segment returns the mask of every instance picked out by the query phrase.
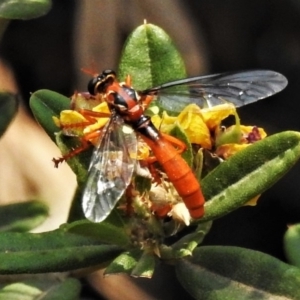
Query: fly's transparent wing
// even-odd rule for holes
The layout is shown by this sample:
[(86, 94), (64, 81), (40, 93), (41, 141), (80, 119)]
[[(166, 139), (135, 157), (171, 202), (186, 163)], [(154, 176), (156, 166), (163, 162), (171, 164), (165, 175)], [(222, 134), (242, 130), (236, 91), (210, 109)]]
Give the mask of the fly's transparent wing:
[(99, 145), (94, 151), (90, 164), (86, 185), (83, 193), (82, 206), (86, 218), (94, 222), (101, 222), (108, 216), (125, 191), (131, 180), (135, 165), (135, 160), (131, 158), (137, 153), (137, 142), (135, 133), (132, 129), (128, 130), (121, 117), (113, 116), (104, 129), (103, 136)]
[(164, 109), (173, 111), (178, 113), (184, 109), (184, 107), (191, 103), (195, 103), (202, 108), (207, 108), (228, 102), (233, 104), (237, 107), (245, 105), (270, 96), (279, 92), (287, 86), (287, 79), (281, 74), (273, 71), (265, 70), (254, 70), (250, 71), (231, 73), (227, 73), (189, 78), (170, 82), (141, 92), (142, 95), (145, 94), (155, 95), (160, 104)]

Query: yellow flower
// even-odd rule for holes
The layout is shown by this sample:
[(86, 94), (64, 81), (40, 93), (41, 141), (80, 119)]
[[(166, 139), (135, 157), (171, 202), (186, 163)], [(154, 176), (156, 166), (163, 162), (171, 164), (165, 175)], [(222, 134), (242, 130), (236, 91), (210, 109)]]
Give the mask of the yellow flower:
[(195, 104), (191, 104), (186, 106), (184, 110), (178, 115), (178, 121), (181, 126), (187, 135), (191, 143), (199, 144), (204, 148), (211, 149), (211, 143), (210, 132), (204, 119), (202, 113), (201, 109)]
[(179, 124), (186, 134), (192, 144), (193, 143), (198, 144), (205, 148), (211, 148), (210, 132), (207, 126), (204, 121), (200, 108), (195, 104), (191, 104), (186, 106), (184, 110), (176, 117), (169, 116), (166, 112), (163, 112), (162, 117), (157, 116), (159, 115), (154, 115), (151, 119), (155, 126), (163, 132), (167, 133), (173, 128), (176, 123)]
[[(93, 117), (91, 118), (78, 111), (74, 110), (64, 110), (60, 112), (60, 117), (58, 118), (54, 116), (53, 119), (54, 123), (59, 127), (62, 128), (63, 132), (67, 135), (81, 136), (94, 131), (100, 129), (105, 126), (109, 119), (109, 117)], [(97, 112), (104, 113), (109, 115), (110, 113), (109, 109), (106, 102), (103, 102), (98, 105), (92, 108), (92, 112)]]
[(208, 108), (202, 109), (202, 112), (203, 118), (206, 124), (210, 130), (212, 130), (219, 126), (220, 126), (222, 120), (226, 118), (230, 115), (234, 115), (236, 114), (236, 110), (233, 104), (227, 103)]
[[(250, 145), (255, 142), (266, 137), (267, 135), (263, 128), (259, 128), (254, 126), (249, 126), (239, 125), (239, 130), (241, 134), (241, 136), (237, 142), (236, 143), (232, 143), (222, 144), (221, 145), (217, 147), (216, 152), (217, 155), (226, 159), (233, 155), (237, 152), (242, 150)], [(228, 128), (227, 131), (229, 131), (237, 125)]]
[(87, 120), (83, 115), (76, 111), (72, 110), (64, 110), (60, 112), (60, 117), (58, 118), (54, 116), (52, 118), (56, 126), (60, 127), (66, 135), (75, 136), (82, 136), (84, 127), (83, 124), (88, 121)]
[[(98, 117), (100, 118), (95, 118), (96, 120), (96, 122), (92, 124), (85, 127), (83, 131), (85, 135), (86, 134), (95, 131), (104, 127), (108, 121), (109, 121), (110, 117)], [(93, 107), (92, 111), (101, 113), (110, 114), (110, 111), (108, 107), (106, 102), (103, 102), (98, 105), (94, 107)]]
[(151, 117), (151, 121), (152, 121), (156, 128), (159, 128), (159, 130), (165, 133), (167, 133), (171, 131), (174, 126), (175, 122), (177, 121), (177, 117), (173, 117), (168, 115), (167, 112), (164, 111), (161, 118), (159, 115), (155, 115)]
[(259, 128), (254, 126), (247, 126), (241, 125), (240, 128), (241, 128), (242, 136), (242, 141), (240, 142), (247, 143), (252, 143), (258, 140), (265, 138), (267, 135), (263, 128)]

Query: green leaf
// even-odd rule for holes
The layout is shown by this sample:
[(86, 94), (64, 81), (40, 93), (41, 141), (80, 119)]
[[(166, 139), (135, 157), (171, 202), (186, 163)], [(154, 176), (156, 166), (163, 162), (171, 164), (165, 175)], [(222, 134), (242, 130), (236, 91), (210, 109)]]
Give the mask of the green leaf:
[(95, 229), (88, 237), (81, 232), (77, 234), (72, 232), (74, 229), (74, 224), (65, 225), (59, 229), (48, 232), (35, 234), (31, 233), (14, 233), (10, 232), (0, 233), (0, 262), (0, 274), (19, 274), (28, 273), (33, 274), (37, 273), (60, 272), (74, 270), (81, 268), (86, 268), (93, 267), (106, 262), (117, 256), (123, 249), (114, 245), (108, 245), (103, 243), (103, 233), (97, 234)]
[(243, 205), (256, 196), (260, 194), (269, 188), (277, 181), (296, 163), (300, 156), (300, 132), (286, 131), (268, 137), (255, 143), (231, 157), (217, 167), (204, 178), (201, 183), (204, 196), (207, 202), (205, 204), (205, 215), (200, 222), (218, 218), (234, 210)]
[(9, 284), (2, 284), (0, 287), (0, 300), (37, 300), (35, 299), (44, 300), (57, 300), (55, 299), (74, 300), (79, 299), (81, 287), (80, 282), (76, 279), (70, 278), (63, 281), (57, 280), (52, 279), (52, 280), (47, 279), (41, 280), (27, 280), (22, 282), (18, 282)]
[(202, 242), (204, 238), (211, 228), (212, 222), (205, 222), (207, 223), (202, 223), (198, 225), (196, 229), (191, 233), (185, 235), (175, 243), (171, 247), (175, 250), (187, 249), (192, 253), (197, 246), (202, 243)]
[(29, 202), (11, 204), (2, 206), (0, 206), (0, 231), (17, 231), (19, 232), (28, 231), (36, 227), (42, 223), (48, 216), (48, 207), (44, 204), (38, 201), (27, 201)]
[(285, 251), (288, 261), (292, 264), (300, 268), (300, 224), (296, 224), (289, 227), (285, 234), (284, 239), (284, 243)]
[[(70, 109), (70, 99), (58, 93), (48, 90), (39, 90), (32, 94), (30, 100), (30, 107), (36, 119), (53, 141), (55, 141), (62, 154), (67, 154), (73, 149), (78, 147), (81, 145), (80, 140), (76, 137), (65, 136), (55, 124), (52, 117), (59, 117), (62, 110)], [(90, 147), (89, 150), (83, 152), (67, 160), (67, 162), (73, 171), (77, 176), (78, 185), (82, 186), (85, 183), (87, 172), (93, 148), (94, 147)]]
[(37, 121), (43, 128), (54, 142), (55, 138), (55, 133), (61, 130), (55, 124), (52, 117), (54, 116), (59, 117), (61, 111), (63, 110), (70, 109), (70, 99), (58, 93), (48, 90), (38, 90), (31, 95), (30, 100), (30, 107)]
[(132, 270), (133, 271), (129, 274), (132, 276), (138, 278), (138, 277), (151, 278), (153, 275), (155, 267), (155, 258), (153, 253), (149, 253), (146, 251), (145, 250), (137, 263)]
[(50, 11), (52, 4), (52, 0), (0, 0), (0, 17), (8, 19), (20, 19), (25, 20), (39, 17), (44, 15)]
[(183, 159), (187, 162), (187, 164), (191, 167), (193, 163), (193, 155), (192, 146), (187, 136), (182, 128), (179, 124), (175, 124), (169, 134), (174, 137), (184, 142), (187, 148), (186, 149), (182, 154)]
[(186, 77), (185, 67), (182, 59), (171, 39), (161, 28), (151, 24), (143, 24), (134, 30), (127, 40), (124, 48), (119, 66), (119, 78), (123, 81), (128, 74), (132, 76), (132, 85), (137, 89), (145, 89), (172, 80)]
[(6, 92), (0, 92), (0, 112), (1, 110), (0, 119), (0, 135), (1, 137), (6, 130), (10, 123), (13, 119), (17, 112), (18, 107), (18, 103), (17, 98), (16, 96)]
[(70, 224), (62, 225), (60, 229), (66, 229), (70, 233), (76, 234), (88, 237), (93, 237), (100, 240), (105, 244), (118, 245), (122, 247), (128, 247), (130, 244), (130, 239), (125, 230), (124, 226), (117, 226), (109, 222), (109, 219), (99, 223), (95, 223), (85, 220), (81, 220)]
[(139, 249), (135, 249), (130, 251), (124, 252), (116, 258), (109, 265), (106, 269), (104, 274), (107, 275), (115, 274), (124, 273), (130, 274), (133, 269), (137, 264), (143, 252)]
[(195, 250), (192, 257), (179, 260), (176, 264), (176, 272), (179, 280), (183, 286), (195, 299), (207, 300), (228, 299), (259, 300), (268, 299), (300, 299), (300, 270), (266, 254), (256, 251), (237, 247), (213, 246), (204, 246)]
[[(82, 187), (85, 184), (87, 176), (87, 172), (90, 162), (91, 157), (94, 147), (92, 146), (84, 151), (74, 156), (66, 161), (76, 175), (78, 184)], [(55, 139), (56, 143), (62, 154), (68, 154), (71, 150), (81, 146), (80, 140), (76, 137), (71, 137), (65, 136), (62, 132), (56, 133)]]

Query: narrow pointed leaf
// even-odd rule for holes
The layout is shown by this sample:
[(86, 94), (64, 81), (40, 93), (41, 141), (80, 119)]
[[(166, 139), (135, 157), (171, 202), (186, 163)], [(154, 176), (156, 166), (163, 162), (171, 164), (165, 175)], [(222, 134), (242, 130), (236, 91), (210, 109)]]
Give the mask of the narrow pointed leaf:
[(51, 8), (52, 4), (52, 0), (2, 0), (0, 3), (0, 17), (8, 19), (20, 19), (25, 20), (39, 17), (45, 15)]
[(13, 119), (17, 112), (18, 107), (18, 103), (17, 98), (16, 96), (9, 93), (4, 92), (0, 92), (0, 112), (1, 110), (0, 119), (0, 137), (5, 132), (10, 123)]
[(57, 280), (28, 280), (21, 282), (17, 282), (9, 284), (2, 284), (0, 287), (0, 300), (37, 300), (35, 299), (44, 300), (54, 300), (56, 299), (73, 300), (79, 299), (81, 287), (80, 283), (77, 279), (69, 278), (63, 281)]
[(59, 117), (60, 112), (66, 109), (70, 109), (70, 99), (58, 93), (48, 90), (38, 90), (31, 95), (30, 100), (30, 107), (37, 121), (43, 128), (54, 142), (55, 138), (55, 133), (61, 130), (54, 124), (52, 117), (54, 116)]
[(137, 249), (129, 251), (125, 252), (124, 252), (116, 258), (110, 264), (106, 269), (105, 271), (105, 275), (108, 275), (122, 273), (126, 273), (130, 274), (133, 269), (137, 264), (142, 254), (142, 250)]
[(119, 79), (123, 80), (128, 74), (132, 76), (132, 85), (137, 89), (144, 89), (172, 80), (186, 77), (185, 67), (182, 59), (180, 55), (169, 36), (159, 27), (151, 24), (143, 24), (134, 30), (127, 40), (124, 48), (119, 66)]
[(109, 218), (101, 223), (94, 223), (87, 220), (83, 220), (61, 226), (61, 228), (66, 228), (70, 234), (71, 233), (76, 234), (88, 237), (93, 237), (100, 240), (105, 244), (118, 245), (123, 247), (127, 247), (130, 245), (130, 241), (129, 237), (126, 232), (124, 226), (119, 225), (119, 226), (109, 223)]
[(284, 241), (285, 251), (288, 261), (292, 264), (300, 268), (300, 224), (296, 224), (289, 227), (286, 233), (285, 232)]
[(205, 205), (205, 215), (200, 222), (217, 218), (234, 210), (243, 205), (251, 199), (260, 194), (269, 188), (285, 174), (298, 160), (300, 156), (300, 132), (286, 131), (268, 137), (255, 143), (231, 157), (226, 161), (222, 163), (206, 176), (201, 182), (204, 195), (207, 201)]
[(293, 299), (300, 299), (300, 269), (290, 266), (271, 256), (257, 251), (237, 247), (211, 246), (204, 246), (195, 250), (192, 257), (177, 261), (176, 266), (177, 277), (185, 289), (196, 299), (206, 300), (227, 299), (259, 300), (270, 299), (274, 300)]
[(153, 253), (149, 253), (145, 251), (144, 252), (133, 269), (131, 273), (131, 276), (136, 277), (140, 277), (151, 278), (154, 272), (155, 266), (155, 258)]
[(192, 253), (193, 250), (200, 244), (201, 244), (204, 238), (209, 231), (212, 225), (212, 222), (207, 222), (205, 223), (200, 223), (195, 230), (191, 233), (187, 234), (180, 239), (175, 243), (171, 247), (175, 250), (186, 249), (190, 251)]
[(182, 156), (189, 166), (191, 167), (193, 163), (193, 157), (192, 146), (188, 138), (183, 129), (179, 124), (175, 124), (174, 128), (171, 130), (169, 134), (174, 137), (184, 142), (187, 148), (186, 149), (182, 154)]
[(27, 201), (29, 202), (11, 204), (3, 206), (0, 206), (0, 232), (7, 231), (16, 231), (21, 232), (28, 231), (36, 227), (42, 223), (48, 216), (48, 207), (44, 204), (40, 202), (36, 201)]
[[(104, 263), (116, 257), (122, 250), (122, 248), (114, 245), (110, 245), (103, 243), (103, 234), (98, 236), (94, 233), (87, 236), (70, 232), (68, 225), (64, 225), (59, 229), (48, 232), (35, 234), (31, 233), (12, 233), (10, 232), (0, 233), (0, 262), (0, 274), (44, 273), (51, 272), (58, 272), (74, 270), (81, 268), (86, 268)], [(75, 229), (71, 223), (70, 230)]]

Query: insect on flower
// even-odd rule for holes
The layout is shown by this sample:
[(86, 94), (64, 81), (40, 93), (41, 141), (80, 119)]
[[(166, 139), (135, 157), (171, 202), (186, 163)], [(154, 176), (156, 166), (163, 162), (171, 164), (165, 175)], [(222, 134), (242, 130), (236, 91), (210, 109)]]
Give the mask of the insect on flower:
[[(124, 84), (117, 81), (115, 72), (111, 70), (106, 70), (90, 81), (88, 87), (89, 93), (93, 95), (100, 95), (107, 104), (111, 114), (110, 119), (102, 131), (101, 138), (92, 156), (87, 181), (83, 194), (82, 205), (85, 216), (93, 222), (101, 222), (108, 216), (119, 200), (130, 183), (135, 167), (135, 160), (137, 149), (137, 142), (136, 133), (150, 146), (154, 158), (159, 163), (188, 209), (192, 218), (201, 218), (204, 213), (204, 198), (198, 181), (190, 168), (180, 154), (186, 149), (184, 143), (173, 137), (161, 133), (153, 124), (150, 118), (143, 113), (151, 101), (158, 101), (160, 106), (167, 110), (179, 113), (190, 103), (194, 103), (202, 108), (212, 107), (227, 102), (232, 103), (237, 107), (245, 105), (270, 96), (282, 90), (287, 84), (286, 78), (277, 72), (265, 70), (259, 70), (194, 77), (170, 82), (141, 91), (134, 90), (131, 86), (131, 81), (128, 75)], [(95, 116), (95, 112), (83, 110), (84, 115)]]

